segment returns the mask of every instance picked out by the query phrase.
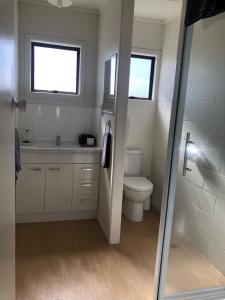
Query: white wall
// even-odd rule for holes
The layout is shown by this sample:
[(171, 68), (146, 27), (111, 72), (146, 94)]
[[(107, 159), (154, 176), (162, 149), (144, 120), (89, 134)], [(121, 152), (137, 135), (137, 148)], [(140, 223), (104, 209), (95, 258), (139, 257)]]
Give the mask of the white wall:
[[(153, 140), (154, 118), (155, 108), (157, 99), (157, 95), (154, 100), (155, 101), (131, 100), (128, 101), (128, 115), (130, 127), (127, 144), (127, 148), (134, 148), (141, 149), (143, 154), (142, 175), (145, 176), (150, 176), (151, 160), (152, 154)], [(163, 40), (164, 29), (164, 25), (159, 23), (154, 23), (149, 20), (149, 21), (138, 19), (134, 19), (133, 30), (132, 48), (136, 51), (140, 51), (141, 53), (158, 55), (158, 67), (160, 70), (160, 62)], [(158, 94), (158, 78), (156, 78), (155, 86), (156, 94)]]
[(182, 155), (180, 159), (179, 176), (177, 186), (175, 213), (175, 229), (183, 233), (185, 237), (189, 239), (199, 251), (203, 253), (219, 270), (225, 274), (225, 167), (225, 87), (225, 13), (210, 20), (200, 21), (195, 25), (194, 30), (187, 89), (185, 112), (183, 126), (183, 140), (187, 132), (191, 132), (191, 139), (196, 142), (199, 153), (194, 162), (188, 161), (188, 167), (192, 168), (192, 172), (188, 172), (186, 177), (181, 177), (181, 169), (183, 164)]
[(40, 98), (40, 104), (28, 104), (27, 113), (19, 113), (18, 121), (22, 137), (25, 129), (30, 129), (34, 140), (38, 141), (53, 140), (57, 134), (61, 135), (63, 140), (76, 140), (78, 133), (84, 132), (97, 133), (96, 122), (94, 118), (96, 102), (96, 83), (97, 61), (98, 22), (98, 14), (93, 11), (70, 9), (59, 9), (52, 6), (41, 4), (29, 4), (21, 2), (19, 4), (19, 96), (22, 100), (25, 96), (25, 65), (27, 57), (25, 55), (25, 39), (27, 34), (55, 38), (73, 40), (79, 40), (85, 43), (87, 52), (86, 56), (85, 89), (84, 98), (79, 101), (74, 100), (73, 105), (61, 104), (57, 105), (49, 102), (50, 99), (46, 98), (46, 105)]
[(151, 173), (151, 180), (154, 185), (154, 190), (152, 198), (153, 202), (153, 206), (158, 210), (162, 209), (161, 208), (162, 193), (163, 187), (164, 174), (166, 163), (166, 157), (168, 138), (171, 109), (172, 98), (173, 94), (176, 65), (177, 50), (178, 44), (179, 26), (180, 18), (178, 17), (165, 25), (164, 37), (162, 51), (161, 69), (160, 78), (158, 100), (155, 113), (154, 128), (154, 139), (152, 160)]
[(103, 100), (104, 70), (104, 65), (106, 60), (116, 53), (118, 53), (118, 72), (116, 98), (116, 105), (115, 116), (104, 115), (99, 117), (100, 129), (100, 138), (103, 135), (106, 121), (111, 119), (112, 125), (112, 132), (113, 140), (111, 158), (111, 169), (101, 169), (100, 176), (100, 187), (98, 213), (98, 219), (106, 236), (110, 243), (119, 243), (120, 239), (122, 205), (123, 185), (123, 176), (124, 172), (123, 167), (124, 155), (126, 120), (127, 112), (129, 73), (129, 67), (131, 47), (134, 1), (128, 0), (117, 0), (113, 1), (108, 1), (100, 15), (99, 30), (98, 76), (97, 87), (97, 102), (99, 106)]
[(22, 141), (26, 137), (25, 130), (28, 129), (30, 130), (31, 136), (32, 141), (39, 142), (44, 142), (55, 141), (56, 136), (59, 135), (61, 136), (63, 141), (71, 142), (72, 141), (78, 143), (78, 135), (81, 133), (87, 133), (94, 134), (96, 137), (98, 133), (97, 128), (97, 122), (95, 118), (96, 108), (62, 106), (58, 105), (28, 104), (26, 112), (20, 112), (18, 118), (18, 124)]

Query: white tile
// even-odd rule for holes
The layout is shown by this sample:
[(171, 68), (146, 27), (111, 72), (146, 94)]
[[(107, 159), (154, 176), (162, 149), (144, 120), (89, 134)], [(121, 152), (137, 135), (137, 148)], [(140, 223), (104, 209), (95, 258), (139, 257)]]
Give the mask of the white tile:
[(169, 132), (170, 120), (168, 119), (161, 119), (157, 113), (156, 112), (155, 117), (154, 130), (157, 131), (157, 136), (158, 134), (161, 135), (168, 136)]
[(199, 216), (200, 210), (199, 208), (184, 200), (178, 197), (176, 197), (175, 207), (174, 210), (175, 214), (178, 214), (184, 216), (186, 220), (192, 224), (195, 224), (197, 227), (199, 220)]
[(205, 123), (209, 121), (207, 120), (216, 120), (216, 112), (215, 103), (193, 102), (195, 103), (187, 102), (186, 103), (184, 117), (184, 121)]
[(224, 249), (225, 249), (225, 220), (223, 221), (213, 218), (203, 212), (200, 212), (199, 225), (200, 230), (208, 237), (221, 247)]
[(186, 139), (186, 136), (187, 132), (190, 132), (191, 136), (191, 140), (198, 144), (204, 145), (208, 145), (208, 137), (211, 133), (212, 134), (211, 124), (210, 124), (206, 122), (201, 123), (197, 122), (192, 122), (184, 121), (183, 136), (184, 139)]
[(153, 193), (151, 198), (152, 200), (152, 205), (156, 210), (160, 212), (161, 210), (162, 197), (163, 187), (163, 183), (161, 182), (162, 183), (153, 182), (154, 186), (154, 188)]
[(209, 191), (213, 193), (217, 196), (223, 198), (225, 194), (225, 176), (212, 172), (202, 169), (202, 175), (204, 179), (204, 188)]
[(220, 171), (222, 175), (225, 175), (225, 153), (223, 150), (221, 157), (221, 170)]
[(209, 260), (215, 267), (225, 275), (225, 250), (216, 245), (217, 244), (211, 243), (210, 249)]
[(201, 102), (196, 102), (190, 103), (192, 102), (186, 102), (184, 117), (184, 121), (187, 121), (195, 123), (206, 123), (211, 124), (211, 128), (213, 131), (215, 124), (225, 125), (224, 110), (225, 112), (225, 102), (212, 102), (214, 103), (208, 102), (209, 103)]
[(165, 174), (166, 162), (166, 155), (163, 153), (157, 152), (153, 152), (153, 158), (151, 168), (151, 175), (150, 179), (154, 182), (155, 181), (163, 183)]
[(216, 97), (215, 90), (215, 85), (209, 84), (211, 78), (203, 78), (205, 79), (194, 80), (196, 81), (189, 82), (187, 92), (187, 101), (199, 101), (214, 102)]
[[(187, 171), (185, 176), (184, 178), (189, 181), (201, 187), (203, 187), (203, 176), (201, 171), (196, 165), (196, 163), (189, 160), (187, 162), (187, 168), (188, 168), (192, 171)], [(181, 158), (179, 161), (179, 175), (182, 176), (183, 166), (183, 161)]]
[(177, 186), (176, 193), (179, 197), (179, 198), (183, 199), (188, 202), (191, 203), (196, 206), (203, 210), (210, 215), (213, 216), (215, 207), (215, 202), (216, 196), (200, 187), (188, 181), (183, 177), (178, 177), (177, 182)]
[(201, 253), (207, 257), (209, 256), (210, 247), (211, 241), (206, 235), (199, 231), (197, 227), (194, 226), (188, 222), (185, 223), (184, 232), (184, 236), (191, 241), (195, 248)]
[[(215, 215), (214, 213), (215, 218), (221, 219), (223, 222), (225, 219), (225, 199), (217, 198), (216, 200), (215, 211)], [(225, 198), (225, 195), (224, 196)]]
[(172, 231), (176, 233), (183, 234), (184, 234), (184, 230), (185, 224), (186, 219), (185, 216), (182, 215), (177, 212), (175, 212), (173, 218), (173, 220)]
[(168, 136), (166, 135), (160, 134), (157, 129), (156, 127), (155, 131), (154, 140), (154, 150), (156, 153), (161, 152), (159, 153), (164, 153), (166, 156), (167, 152), (168, 140)]
[(171, 116), (171, 114), (172, 102), (158, 102), (157, 107), (158, 112), (160, 119), (165, 119), (169, 120)]
[(54, 141), (56, 135), (61, 135), (63, 141), (76, 141), (77, 143), (78, 134), (83, 133), (91, 133), (96, 134), (97, 123), (95, 108), (86, 108), (74, 107), (51, 105), (44, 105), (28, 104), (27, 108), (27, 112), (24, 113), (20, 112), (18, 118), (19, 127), (22, 137), (23, 137), (26, 129), (29, 129), (32, 137), (34, 141)]
[(200, 168), (204, 168), (219, 173), (220, 169), (221, 161), (221, 153), (218, 149), (204, 146), (198, 145), (200, 146), (195, 145), (198, 150), (199, 151), (196, 156), (196, 163)]

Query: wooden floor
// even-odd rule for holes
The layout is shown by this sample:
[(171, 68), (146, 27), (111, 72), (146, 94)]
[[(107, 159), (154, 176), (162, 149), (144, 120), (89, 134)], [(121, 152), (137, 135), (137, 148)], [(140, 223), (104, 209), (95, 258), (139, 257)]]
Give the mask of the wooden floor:
[[(114, 246), (108, 245), (96, 220), (27, 224), (17, 225), (16, 268), (17, 300), (145, 300), (151, 300), (153, 293), (155, 259), (159, 220), (158, 214), (153, 211), (147, 214), (143, 223), (131, 223), (124, 217), (122, 221), (122, 231), (121, 244)], [(177, 279), (175, 266), (170, 268), (171, 272), (169, 276), (168, 291), (170, 292), (187, 286), (189, 276), (191, 279), (190, 284), (196, 283), (194, 275), (199, 273), (192, 271), (199, 268), (202, 273), (201, 278), (197, 277), (198, 283), (207, 284), (211, 277), (216, 284), (225, 284), (225, 278), (201, 256), (194, 251), (188, 251), (182, 247), (175, 247), (172, 251), (171, 261), (175, 263), (185, 275), (185, 280), (180, 280), (180, 273)], [(189, 263), (182, 262), (189, 256)], [(207, 270), (206, 281), (204, 278), (205, 270)], [(191, 265), (191, 258), (195, 265)], [(199, 259), (201, 263), (198, 265)]]

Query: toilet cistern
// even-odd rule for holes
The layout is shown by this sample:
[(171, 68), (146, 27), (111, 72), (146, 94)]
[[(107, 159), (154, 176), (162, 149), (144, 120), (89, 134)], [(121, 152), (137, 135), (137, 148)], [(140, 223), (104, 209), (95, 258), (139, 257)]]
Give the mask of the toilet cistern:
[(150, 208), (150, 197), (153, 191), (153, 185), (150, 180), (145, 177), (141, 176), (142, 152), (139, 150), (131, 149), (133, 150), (126, 150), (125, 155), (125, 173), (123, 189), (124, 191), (124, 212), (126, 217), (130, 220), (134, 222), (139, 222), (143, 221), (143, 210)]

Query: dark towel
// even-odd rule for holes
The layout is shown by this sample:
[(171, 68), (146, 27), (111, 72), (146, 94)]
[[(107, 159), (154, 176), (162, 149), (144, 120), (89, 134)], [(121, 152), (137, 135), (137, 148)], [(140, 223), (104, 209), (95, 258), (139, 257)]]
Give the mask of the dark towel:
[(15, 176), (17, 181), (18, 175), (18, 174), (21, 170), (21, 166), (20, 151), (20, 140), (19, 136), (18, 129), (15, 129)]
[(188, 0), (187, 7), (187, 9), (185, 21), (185, 25), (188, 26), (196, 22), (201, 19), (212, 17), (225, 11), (225, 0)]
[(102, 151), (101, 164), (103, 168), (109, 168), (110, 164), (111, 150), (111, 141), (112, 137), (110, 132), (105, 132), (104, 136), (103, 137), (103, 147)]

